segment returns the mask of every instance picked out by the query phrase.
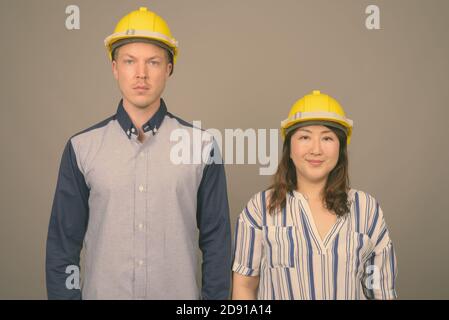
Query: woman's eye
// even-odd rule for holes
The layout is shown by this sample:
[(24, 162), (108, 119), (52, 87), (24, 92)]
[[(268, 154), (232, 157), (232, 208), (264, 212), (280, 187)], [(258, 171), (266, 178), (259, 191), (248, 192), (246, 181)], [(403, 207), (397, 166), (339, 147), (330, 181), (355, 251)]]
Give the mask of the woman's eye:
[(327, 141), (332, 141), (334, 140), (330, 137), (324, 137), (324, 140)]
[(307, 136), (300, 136), (299, 139), (302, 140), (306, 140), (310, 138)]

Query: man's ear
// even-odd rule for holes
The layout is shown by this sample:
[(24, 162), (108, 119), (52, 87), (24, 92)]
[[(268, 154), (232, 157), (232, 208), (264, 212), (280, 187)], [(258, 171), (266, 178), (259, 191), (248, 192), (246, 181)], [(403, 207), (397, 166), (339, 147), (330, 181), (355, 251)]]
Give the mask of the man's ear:
[(117, 64), (116, 60), (113, 60), (112, 63), (112, 68), (113, 74), (115, 79), (118, 80), (118, 75)]
[(168, 63), (167, 68), (167, 78), (171, 75), (173, 68), (173, 63)]

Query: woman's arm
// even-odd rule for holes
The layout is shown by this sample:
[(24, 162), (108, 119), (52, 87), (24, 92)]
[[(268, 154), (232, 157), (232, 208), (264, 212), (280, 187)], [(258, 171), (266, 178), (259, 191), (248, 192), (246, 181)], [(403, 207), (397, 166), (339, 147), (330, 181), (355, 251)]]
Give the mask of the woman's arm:
[(257, 300), (257, 292), (259, 284), (259, 276), (246, 276), (233, 272), (233, 281), (232, 300)]

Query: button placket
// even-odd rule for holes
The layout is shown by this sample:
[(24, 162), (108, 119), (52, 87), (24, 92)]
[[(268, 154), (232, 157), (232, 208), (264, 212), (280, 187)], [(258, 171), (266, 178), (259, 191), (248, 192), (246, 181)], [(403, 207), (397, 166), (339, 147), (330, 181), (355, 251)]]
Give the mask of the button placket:
[(146, 297), (147, 275), (146, 268), (147, 268), (146, 245), (146, 233), (145, 226), (146, 208), (147, 194), (146, 177), (147, 173), (146, 158), (143, 152), (139, 147), (137, 151), (139, 154), (135, 158), (136, 163), (135, 168), (135, 221), (135, 230), (134, 234), (135, 244), (135, 280), (134, 284), (135, 288), (135, 298), (139, 299)]

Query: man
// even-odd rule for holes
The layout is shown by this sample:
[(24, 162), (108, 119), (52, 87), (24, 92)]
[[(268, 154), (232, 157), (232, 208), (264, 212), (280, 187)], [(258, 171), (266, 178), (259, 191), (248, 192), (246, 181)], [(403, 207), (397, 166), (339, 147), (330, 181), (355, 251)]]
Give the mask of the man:
[[(112, 62), (112, 68), (123, 97), (119, 104), (116, 114), (70, 138), (63, 153), (48, 231), (46, 266), (48, 298), (56, 299), (228, 299), (230, 283), (231, 248), (229, 214), (224, 166), (212, 160), (220, 153), (215, 143), (201, 142), (201, 152), (209, 157), (205, 163), (176, 164), (171, 158), (171, 151), (175, 143), (170, 138), (172, 130), (184, 130), (191, 137), (203, 132), (169, 113), (161, 96), (176, 61), (178, 50), (177, 44), (164, 20), (146, 8), (141, 8), (123, 17), (117, 25), (114, 34), (104, 39)], [(78, 270), (84, 241), (85, 257), (82, 290), (73, 281), (71, 270)], [(202, 289), (198, 288), (196, 277), (198, 270), (197, 257), (198, 247), (202, 252)]]

